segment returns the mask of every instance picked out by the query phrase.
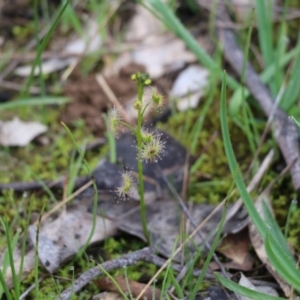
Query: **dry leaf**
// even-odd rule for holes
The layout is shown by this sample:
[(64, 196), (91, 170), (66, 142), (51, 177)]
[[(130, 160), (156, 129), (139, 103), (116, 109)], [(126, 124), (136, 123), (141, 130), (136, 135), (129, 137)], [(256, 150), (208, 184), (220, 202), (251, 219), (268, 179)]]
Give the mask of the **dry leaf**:
[[(39, 232), (39, 237), (38, 254), (40, 260), (48, 272), (52, 273), (54, 271), (66, 260), (78, 252), (78, 251), (85, 243), (91, 231), (92, 225), (92, 214), (72, 207), (69, 211), (64, 211), (58, 218), (51, 222), (43, 224)], [(90, 243), (101, 241), (110, 236), (115, 235), (117, 228), (111, 221), (98, 216), (97, 215), (95, 231)], [(35, 250), (32, 246), (36, 244), (36, 226), (31, 225), (29, 228), (29, 238), (31, 243), (31, 247), (25, 254), (22, 278), (26, 277), (34, 268), (35, 258)], [(14, 254), (14, 262), (16, 270), (19, 270), (21, 262), (21, 257), (17, 248)], [(8, 286), (12, 287), (12, 277), (11, 270), (8, 268), (5, 278)]]
[[(117, 283), (119, 287), (124, 293), (128, 295), (130, 294), (134, 297), (137, 297), (147, 284), (140, 283), (132, 280), (127, 279), (123, 276), (116, 276), (118, 277), (114, 277), (114, 279)], [(99, 289), (108, 291), (113, 292), (118, 292), (118, 289), (114, 283), (108, 278), (101, 278), (99, 279), (94, 281), (94, 282)], [(160, 292), (157, 288), (149, 287), (142, 296), (148, 299), (160, 299)]]
[(196, 58), (194, 54), (187, 50), (185, 45), (182, 40), (181, 40), (171, 33), (166, 32), (161, 23), (143, 7), (137, 5), (137, 12), (129, 24), (124, 43), (132, 43), (132, 41), (138, 42), (133, 50), (129, 52), (125, 52), (120, 55), (112, 67), (110, 66), (104, 71), (105, 75), (109, 77), (114, 74), (118, 74), (121, 69), (127, 65), (133, 63), (143, 65), (148, 73), (149, 73), (152, 79), (157, 79), (168, 72), (175, 71), (183, 67), (186, 63), (195, 62)]
[[(39, 258), (48, 272), (52, 273), (54, 271), (66, 260), (77, 253), (81, 247), (83, 247), (86, 243), (93, 226), (92, 219), (92, 214), (76, 209), (65, 211), (54, 221), (43, 225), (39, 232), (38, 251)], [(111, 221), (98, 216), (97, 215), (95, 230), (92, 238), (89, 244), (103, 240), (107, 237), (111, 236), (116, 233), (116, 227)], [(32, 225), (29, 228), (29, 235), (32, 243), (36, 246), (36, 227)]]
[[(252, 290), (260, 292), (268, 295), (277, 297), (279, 296), (276, 290), (273, 288), (269, 286), (256, 286), (251, 283), (250, 280), (241, 273), (241, 277), (239, 283), (240, 285)], [(239, 296), (241, 297), (240, 300), (252, 300), (244, 296)]]
[(17, 116), (13, 120), (4, 122), (0, 121), (0, 144), (4, 146), (25, 146), (37, 136), (47, 131), (47, 126), (44, 125), (38, 122), (25, 122), (21, 121)]
[(104, 292), (93, 296), (92, 299), (93, 300), (124, 300), (123, 296), (119, 295), (121, 294), (110, 292)]
[[(244, 229), (236, 234), (229, 234), (224, 238), (222, 239), (221, 243), (218, 248), (217, 251), (221, 253), (226, 257), (233, 261), (227, 263), (223, 263), (223, 266), (230, 269), (235, 269), (245, 271), (251, 270), (254, 262), (254, 258), (252, 256), (249, 252), (249, 248), (250, 242), (249, 240), (248, 229)], [(216, 270), (215, 268), (212, 269)]]

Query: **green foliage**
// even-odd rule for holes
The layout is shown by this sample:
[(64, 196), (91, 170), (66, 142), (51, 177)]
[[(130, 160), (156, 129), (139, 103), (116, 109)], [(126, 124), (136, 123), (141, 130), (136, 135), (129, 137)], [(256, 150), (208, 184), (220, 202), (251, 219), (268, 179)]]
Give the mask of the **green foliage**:
[[(265, 205), (265, 222), (257, 212), (247, 191), (237, 163), (235, 157), (231, 142), (227, 123), (226, 108), (226, 74), (224, 74), (221, 97), (221, 106), (220, 113), (222, 134), (224, 142), (224, 146), (230, 169), (236, 185), (239, 191), (249, 215), (261, 236), (265, 241), (265, 249), (271, 264), (284, 280), (288, 283), (295, 289), (299, 291), (300, 289), (300, 273), (296, 266), (296, 264), (283, 235), (276, 223), (271, 214)], [(233, 285), (232, 287), (236, 292), (238, 291)]]
[(239, 294), (249, 298), (249, 299), (262, 300), (287, 300), (284, 298), (276, 297), (265, 294), (260, 292), (254, 291), (238, 284), (221, 276), (221, 275), (217, 273), (215, 274), (217, 278), (221, 283), (222, 285), (231, 290), (234, 291)]

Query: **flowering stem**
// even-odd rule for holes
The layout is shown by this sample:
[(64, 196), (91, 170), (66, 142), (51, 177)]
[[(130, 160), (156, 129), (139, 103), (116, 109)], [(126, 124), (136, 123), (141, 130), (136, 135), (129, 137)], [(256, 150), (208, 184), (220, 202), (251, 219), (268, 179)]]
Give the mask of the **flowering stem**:
[[(139, 185), (140, 207), (141, 218), (144, 235), (148, 243), (150, 243), (149, 235), (147, 227), (146, 212), (146, 208), (144, 196), (144, 191), (143, 170), (143, 166), (141, 158), (140, 153), (142, 146), (142, 124), (143, 114), (141, 109), (138, 109), (138, 116), (136, 134), (137, 144), (138, 158), (137, 160)], [(138, 101), (142, 101), (144, 87), (143, 83), (139, 82), (138, 85)]]
[(134, 135), (136, 135), (136, 130), (130, 125), (122, 121), (120, 121), (120, 125), (121, 124), (125, 126), (131, 130)]

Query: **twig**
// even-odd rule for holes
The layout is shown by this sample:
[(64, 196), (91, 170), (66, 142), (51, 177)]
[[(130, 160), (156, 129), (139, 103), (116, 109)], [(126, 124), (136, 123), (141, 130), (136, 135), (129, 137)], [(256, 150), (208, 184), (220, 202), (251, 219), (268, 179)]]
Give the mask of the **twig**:
[(122, 116), (126, 123), (131, 124), (131, 119), (128, 115), (126, 111), (120, 103), (118, 99), (115, 95), (114, 93), (103, 76), (100, 73), (95, 76), (96, 80), (107, 96), (109, 100), (118, 110), (122, 115)]
[[(150, 263), (152, 263), (157, 266), (163, 266), (166, 262), (166, 260), (159, 257), (154, 254), (154, 250), (150, 246), (123, 256), (117, 259), (112, 260), (102, 263), (100, 268), (96, 266), (80, 275), (74, 282), (72, 287), (70, 287), (64, 291), (62, 293), (56, 300), (68, 300), (72, 293), (76, 293), (80, 290), (93, 279), (98, 276), (102, 275), (102, 269), (108, 271), (119, 268), (122, 268), (126, 266), (130, 266), (135, 264), (139, 261), (144, 261)], [(172, 268), (177, 272), (181, 271), (181, 266), (177, 264), (172, 264)], [(201, 270), (194, 270), (193, 275), (198, 277), (201, 271)], [(215, 275), (211, 274), (206, 274), (206, 279), (213, 279)]]
[[(123, 256), (119, 258), (108, 261), (101, 264), (101, 267), (107, 271), (113, 270), (114, 269), (121, 268), (133, 265), (139, 261), (147, 260), (153, 254), (153, 250), (150, 246)], [(60, 296), (55, 299), (58, 300), (65, 300), (69, 299), (72, 294), (77, 292), (80, 290), (94, 278), (102, 274), (102, 270), (97, 266), (85, 272), (81, 275), (74, 281), (73, 285), (62, 292)]]
[[(93, 184), (93, 180), (91, 180), (88, 182), (83, 186), (68, 197), (65, 199), (64, 199), (52, 208), (49, 212), (45, 213), (41, 219), (41, 221), (45, 220), (47, 218), (56, 211), (63, 206), (68, 202), (85, 190)], [(33, 224), (35, 225), (38, 223), (36, 222)]]
[[(34, 282), (31, 286), (20, 295), (19, 300), (25, 299), (28, 295), (35, 287), (35, 283)], [(38, 280), (38, 283), (41, 283), (46, 277), (46, 275), (42, 275)]]
[[(12, 90), (19, 91), (23, 88), (22, 84), (17, 83), (15, 82), (0, 80), (0, 87), (4, 87), (3, 88)], [(35, 86), (31, 86), (29, 90), (30, 93), (33, 94), (39, 94), (41, 89)], [(0, 75), (1, 77), (1, 73)]]
[[(5, 190), (12, 190), (16, 192), (32, 191), (37, 190), (43, 189), (45, 185), (49, 188), (51, 188), (62, 189), (66, 178), (65, 176), (62, 176), (57, 179), (52, 181), (45, 181), (41, 182), (37, 181), (33, 182), (15, 182), (4, 184), (0, 183), (0, 191)], [(75, 184), (75, 188), (79, 188), (89, 180), (88, 176), (84, 176), (86, 177), (81, 177), (76, 179)]]

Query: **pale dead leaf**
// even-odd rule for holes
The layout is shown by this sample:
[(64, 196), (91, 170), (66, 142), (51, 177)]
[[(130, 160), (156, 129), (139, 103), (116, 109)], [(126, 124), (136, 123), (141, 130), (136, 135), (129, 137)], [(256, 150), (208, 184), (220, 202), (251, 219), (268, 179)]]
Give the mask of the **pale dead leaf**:
[(17, 116), (13, 120), (4, 122), (0, 120), (0, 144), (4, 146), (25, 146), (37, 136), (47, 131), (47, 126), (44, 125), (38, 122), (25, 122), (21, 121)]
[(136, 7), (135, 14), (131, 20), (128, 26), (127, 33), (126, 31), (125, 38), (127, 42), (130, 42), (141, 41), (149, 36), (157, 34), (157, 32), (161, 32), (163, 28), (161, 21), (157, 19), (154, 15), (142, 6), (141, 5), (137, 5)]
[[(273, 267), (270, 262), (265, 251), (264, 242), (262, 238), (256, 228), (252, 221), (251, 223), (250, 221), (249, 228), (250, 239), (254, 249), (260, 259), (270, 273), (275, 279), (278, 283), (284, 292), (285, 296), (288, 297), (291, 295), (291, 288), (281, 277)], [(272, 208), (270, 202), (269, 196), (270, 190), (265, 190), (262, 194), (261, 193), (255, 202), (255, 206), (260, 216), (263, 220), (265, 219), (263, 211), (263, 200), (272, 212)]]
[[(85, 244), (91, 231), (92, 225), (92, 214), (81, 210), (81, 207), (74, 207), (69, 209), (69, 211), (65, 211), (55, 220), (42, 225), (39, 231), (39, 238), (38, 253), (39, 259), (48, 272), (52, 273), (54, 271), (64, 262), (72, 256), (76, 254), (81, 247)], [(97, 215), (96, 221), (95, 232), (89, 244), (103, 240), (107, 237), (114, 235), (116, 233), (117, 229), (113, 222), (112, 222)], [(31, 247), (36, 244), (36, 226), (31, 225), (29, 228), (29, 238), (31, 246), (27, 251), (24, 257), (24, 263), (22, 271), (22, 278), (24, 278), (34, 269), (35, 259), (35, 249)], [(18, 272), (22, 261), (21, 260), (20, 250), (16, 248), (14, 255), (14, 262), (15, 268)], [(5, 276), (5, 280), (9, 287), (13, 287), (12, 274), (9, 267)]]
[[(114, 277), (114, 279), (117, 283), (119, 287), (125, 294), (130, 295), (130, 293), (133, 297), (137, 297), (147, 284), (140, 283), (129, 279), (124, 278), (126, 277), (124, 276), (118, 276)], [(114, 283), (109, 278), (105, 277), (94, 281), (94, 282), (99, 289), (104, 290), (111, 292), (118, 292), (118, 289)], [(157, 288), (149, 287), (142, 296), (148, 299), (160, 299), (160, 292)]]
[[(55, 270), (66, 260), (77, 253), (81, 247), (83, 247), (86, 243), (93, 226), (92, 221), (92, 215), (89, 213), (74, 209), (68, 211), (64, 211), (57, 219), (50, 223), (43, 225), (39, 232), (38, 251), (39, 259), (47, 270), (47, 271), (51, 273)], [(90, 243), (101, 241), (108, 237), (116, 233), (116, 226), (110, 221), (97, 215), (95, 231)], [(32, 225), (29, 228), (29, 235), (33, 244), (36, 245), (36, 227)]]
[[(274, 296), (277, 297), (279, 296), (276, 290), (273, 288), (269, 286), (256, 286), (253, 284), (251, 282), (243, 273), (241, 273), (241, 277), (239, 283), (242, 286), (252, 290), (266, 294), (270, 296)], [(241, 297), (240, 300), (252, 300), (244, 296), (239, 296)]]
[(204, 93), (204, 88), (207, 86), (208, 82), (209, 71), (202, 67), (196, 65), (192, 65), (182, 71), (175, 81), (169, 95), (172, 98), (179, 99), (177, 102), (177, 107), (179, 111), (184, 111), (190, 108), (196, 108), (199, 102), (201, 97)]
[(137, 12), (128, 25), (128, 29), (125, 35), (125, 39), (124, 43), (132, 44), (135, 40), (134, 49), (131, 51), (122, 53), (115, 62), (113, 66), (109, 66), (104, 70), (104, 74), (109, 77), (115, 74), (119, 74), (120, 70), (127, 65), (134, 63), (135, 64), (143, 65), (148, 73), (149, 73), (152, 79), (156, 79), (168, 72), (175, 71), (183, 67), (187, 63), (196, 62), (196, 57), (192, 52), (186, 49), (186, 47), (182, 40), (181, 40), (171, 33), (166, 31), (160, 22), (144, 8), (137, 6)]

